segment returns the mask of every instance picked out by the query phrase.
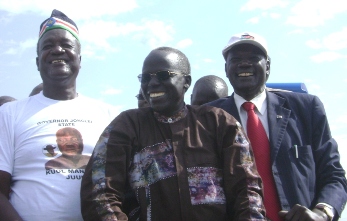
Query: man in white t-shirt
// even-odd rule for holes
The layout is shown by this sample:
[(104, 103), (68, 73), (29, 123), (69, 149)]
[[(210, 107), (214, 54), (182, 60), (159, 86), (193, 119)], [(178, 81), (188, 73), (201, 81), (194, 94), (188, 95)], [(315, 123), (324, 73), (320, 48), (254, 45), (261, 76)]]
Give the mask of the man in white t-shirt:
[(80, 44), (77, 26), (73, 21), (60, 11), (53, 10), (52, 15), (41, 24), (37, 49), (36, 63), (43, 82), (43, 89), (39, 94), (4, 105), (0, 109), (0, 220), (60, 220), (83, 220), (80, 211), (80, 183), (87, 163), (98, 139), (104, 128), (114, 119), (118, 112), (115, 108), (99, 101), (85, 97), (76, 91), (76, 79), (80, 69), (81, 59)]

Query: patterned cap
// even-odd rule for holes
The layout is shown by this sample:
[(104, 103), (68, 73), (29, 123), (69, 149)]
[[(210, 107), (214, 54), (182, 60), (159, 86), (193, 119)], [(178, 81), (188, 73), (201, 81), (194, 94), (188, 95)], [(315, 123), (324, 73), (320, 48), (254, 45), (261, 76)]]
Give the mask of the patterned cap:
[(74, 22), (63, 13), (61, 11), (54, 9), (52, 12), (51, 17), (47, 19), (40, 25), (39, 40), (40, 40), (43, 35), (48, 31), (54, 29), (63, 29), (70, 32), (79, 42), (79, 34), (77, 26)]
[(266, 56), (268, 56), (267, 47), (267, 46), (266, 42), (264, 38), (256, 34), (252, 33), (242, 33), (234, 35), (230, 38), (230, 39), (227, 44), (222, 51), (222, 53), (226, 61), (227, 53), (232, 47), (233, 47), (237, 45), (244, 44), (251, 44), (257, 47), (262, 51), (264, 52)]

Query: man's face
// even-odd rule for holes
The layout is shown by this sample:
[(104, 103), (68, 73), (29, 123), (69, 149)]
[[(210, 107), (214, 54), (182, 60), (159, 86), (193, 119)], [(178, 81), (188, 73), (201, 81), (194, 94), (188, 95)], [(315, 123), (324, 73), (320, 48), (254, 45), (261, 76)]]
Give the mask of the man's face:
[(57, 139), (57, 143), (60, 151), (63, 155), (68, 156), (73, 156), (81, 154), (83, 150), (83, 143), (82, 139), (77, 137), (78, 136), (70, 135), (65, 135), (63, 136), (58, 136)]
[(252, 45), (248, 44), (242, 44), (234, 47), (228, 52), (225, 66), (225, 70), (228, 78), (236, 93), (241, 96), (247, 100), (250, 100), (259, 94), (264, 90), (266, 82), (268, 78), (267, 72), (270, 68), (265, 55), (260, 49)]
[(77, 39), (69, 32), (65, 30), (61, 29), (53, 29), (44, 34), (42, 38), (38, 41), (38, 56), (36, 59), (37, 66), (42, 78), (43, 82), (48, 85), (59, 85), (63, 86), (72, 85), (75, 83), (80, 67), (81, 58), (80, 53), (80, 45)]
[(160, 71), (170, 71), (175, 73), (176, 75), (162, 81), (158, 80), (156, 76), (152, 77), (150, 81), (146, 83), (141, 83), (141, 86), (143, 93), (153, 110), (163, 115), (167, 116), (171, 116), (183, 108), (184, 104), (184, 96), (186, 89), (184, 88), (184, 84), (190, 84), (190, 76), (184, 76), (180, 68), (179, 63), (179, 57), (176, 53), (172, 53), (160, 51), (152, 51), (146, 58), (143, 65), (142, 74), (153, 73)]

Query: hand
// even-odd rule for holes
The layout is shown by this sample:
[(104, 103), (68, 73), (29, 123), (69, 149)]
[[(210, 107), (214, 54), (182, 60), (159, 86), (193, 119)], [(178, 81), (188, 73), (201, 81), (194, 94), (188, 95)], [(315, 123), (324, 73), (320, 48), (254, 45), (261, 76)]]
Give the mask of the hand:
[(313, 209), (312, 211), (309, 209), (305, 207), (298, 204), (297, 204), (293, 207), (292, 207), (290, 211), (281, 211), (279, 212), (279, 216), (283, 217), (287, 221), (328, 221), (328, 216), (323, 212), (318, 209)]

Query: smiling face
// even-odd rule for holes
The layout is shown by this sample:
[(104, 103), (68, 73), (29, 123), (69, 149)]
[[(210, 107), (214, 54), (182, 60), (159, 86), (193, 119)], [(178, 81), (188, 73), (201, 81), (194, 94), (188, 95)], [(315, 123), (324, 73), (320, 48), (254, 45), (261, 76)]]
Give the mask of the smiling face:
[(225, 70), (230, 82), (233, 87), (235, 92), (246, 100), (250, 100), (255, 97), (262, 92), (265, 88), (265, 84), (269, 76), (270, 64), (267, 60), (265, 54), (258, 48), (252, 45), (248, 44), (242, 44), (234, 47), (228, 52), (225, 66)]
[(69, 157), (73, 157), (77, 155), (81, 155), (81, 154), (83, 150), (83, 141), (81, 135), (76, 129), (70, 128), (61, 128), (63, 129), (58, 130), (56, 134), (57, 139), (57, 143), (60, 151), (64, 156)]
[(37, 48), (38, 57), (36, 59), (36, 63), (41, 75), (45, 88), (48, 88), (52, 86), (65, 87), (75, 87), (76, 80), (80, 67), (81, 58), (80, 53), (80, 44), (76, 38), (69, 32), (63, 29), (53, 29), (44, 34), (42, 38), (39, 40)]
[(142, 74), (149, 73), (155, 73), (159, 71), (168, 71), (173, 72), (177, 74), (163, 81), (159, 81), (157, 77), (152, 77), (150, 81), (146, 83), (141, 83), (141, 86), (143, 93), (153, 110), (163, 115), (168, 116), (172, 116), (183, 108), (184, 104), (184, 95), (187, 89), (184, 84), (190, 85), (191, 81), (191, 76), (184, 76), (184, 71), (180, 64), (182, 57), (178, 54), (172, 51), (168, 51), (154, 50), (147, 56), (145, 60), (143, 65)]

